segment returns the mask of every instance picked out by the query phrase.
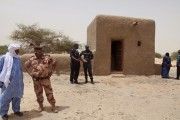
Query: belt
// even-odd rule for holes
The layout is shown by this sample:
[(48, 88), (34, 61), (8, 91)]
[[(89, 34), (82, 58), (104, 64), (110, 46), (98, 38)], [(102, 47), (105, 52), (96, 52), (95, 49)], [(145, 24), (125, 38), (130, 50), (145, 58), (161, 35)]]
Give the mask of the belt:
[(51, 77), (49, 76), (45, 77), (32, 77), (36, 80), (40, 80), (49, 79)]

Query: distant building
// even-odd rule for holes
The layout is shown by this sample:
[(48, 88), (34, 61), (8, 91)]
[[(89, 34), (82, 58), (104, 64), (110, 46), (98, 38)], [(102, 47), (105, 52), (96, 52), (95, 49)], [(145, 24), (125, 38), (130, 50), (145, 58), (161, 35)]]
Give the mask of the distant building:
[(126, 74), (145, 75), (151, 75), (156, 73), (156, 65), (154, 64), (155, 52), (155, 22), (154, 20), (144, 19), (140, 19), (127, 17), (111, 16), (99, 15), (94, 19), (88, 27), (87, 32), (87, 42), (90, 47), (94, 52), (95, 56), (93, 64), (93, 68), (94, 74), (99, 75), (107, 75), (112, 73), (115, 72)]

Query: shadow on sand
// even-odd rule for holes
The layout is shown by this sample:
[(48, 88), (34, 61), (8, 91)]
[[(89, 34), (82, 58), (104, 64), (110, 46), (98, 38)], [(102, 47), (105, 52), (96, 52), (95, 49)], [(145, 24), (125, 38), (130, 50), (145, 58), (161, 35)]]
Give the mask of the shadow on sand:
[[(57, 112), (62, 111), (69, 108), (69, 106), (56, 106), (56, 109), (59, 111)], [(51, 106), (46, 106), (45, 108), (44, 106), (44, 111), (48, 112), (49, 113), (53, 113), (51, 109)]]
[[(9, 115), (9, 120), (32, 120), (33, 118), (37, 118), (42, 116), (42, 113), (37, 111), (38, 110), (33, 110), (29, 111), (22, 111), (24, 115), (21, 117), (19, 117), (13, 114), (13, 113)], [(58, 111), (62, 111), (70, 107), (68, 106), (56, 106), (56, 108)], [(54, 113), (51, 111), (51, 107), (49, 106), (45, 107), (44, 106), (44, 111), (48, 113)]]
[[(82, 85), (91, 84), (91, 82), (89, 80), (88, 83), (82, 82), (77, 82), (79, 83), (75, 85)], [(101, 82), (95, 81), (94, 80), (94, 84), (91, 85), (93, 85)]]
[(37, 118), (42, 116), (42, 114), (36, 110), (32, 110), (30, 111), (22, 111), (24, 115), (21, 117), (19, 117), (13, 114), (13, 113), (9, 115), (9, 120), (32, 120), (33, 118)]

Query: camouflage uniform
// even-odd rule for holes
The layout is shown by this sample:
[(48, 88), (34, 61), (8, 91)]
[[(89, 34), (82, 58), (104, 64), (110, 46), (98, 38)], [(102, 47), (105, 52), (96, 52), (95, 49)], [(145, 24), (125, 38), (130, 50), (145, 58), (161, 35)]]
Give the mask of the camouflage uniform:
[(34, 90), (36, 94), (37, 100), (37, 101), (41, 106), (43, 103), (43, 99), (44, 101), (43, 94), (43, 87), (46, 94), (48, 102), (53, 106), (55, 106), (55, 100), (53, 94), (52, 86), (51, 85), (50, 78), (52, 74), (53, 70), (53, 65), (54, 67), (55, 61), (48, 55), (44, 55), (41, 59), (37, 59), (37, 57), (36, 56), (32, 56), (25, 64), (27, 70), (28, 69), (29, 74), (31, 75), (33, 80), (34, 86)]

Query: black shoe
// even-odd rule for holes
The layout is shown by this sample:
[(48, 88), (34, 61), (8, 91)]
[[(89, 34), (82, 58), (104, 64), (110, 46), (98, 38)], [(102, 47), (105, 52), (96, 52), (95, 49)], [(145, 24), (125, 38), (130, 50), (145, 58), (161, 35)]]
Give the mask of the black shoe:
[(6, 114), (2, 116), (2, 120), (8, 120), (8, 115)]
[(23, 114), (22, 112), (15, 112), (14, 114), (20, 117), (24, 115)]
[(91, 83), (94, 84), (93, 78), (92, 80), (91, 78)]
[(79, 84), (78, 81), (73, 82), (76, 84)]
[(72, 83), (74, 82), (70, 81), (71, 84), (74, 84)]
[(85, 80), (85, 84), (88, 83), (88, 80)]

